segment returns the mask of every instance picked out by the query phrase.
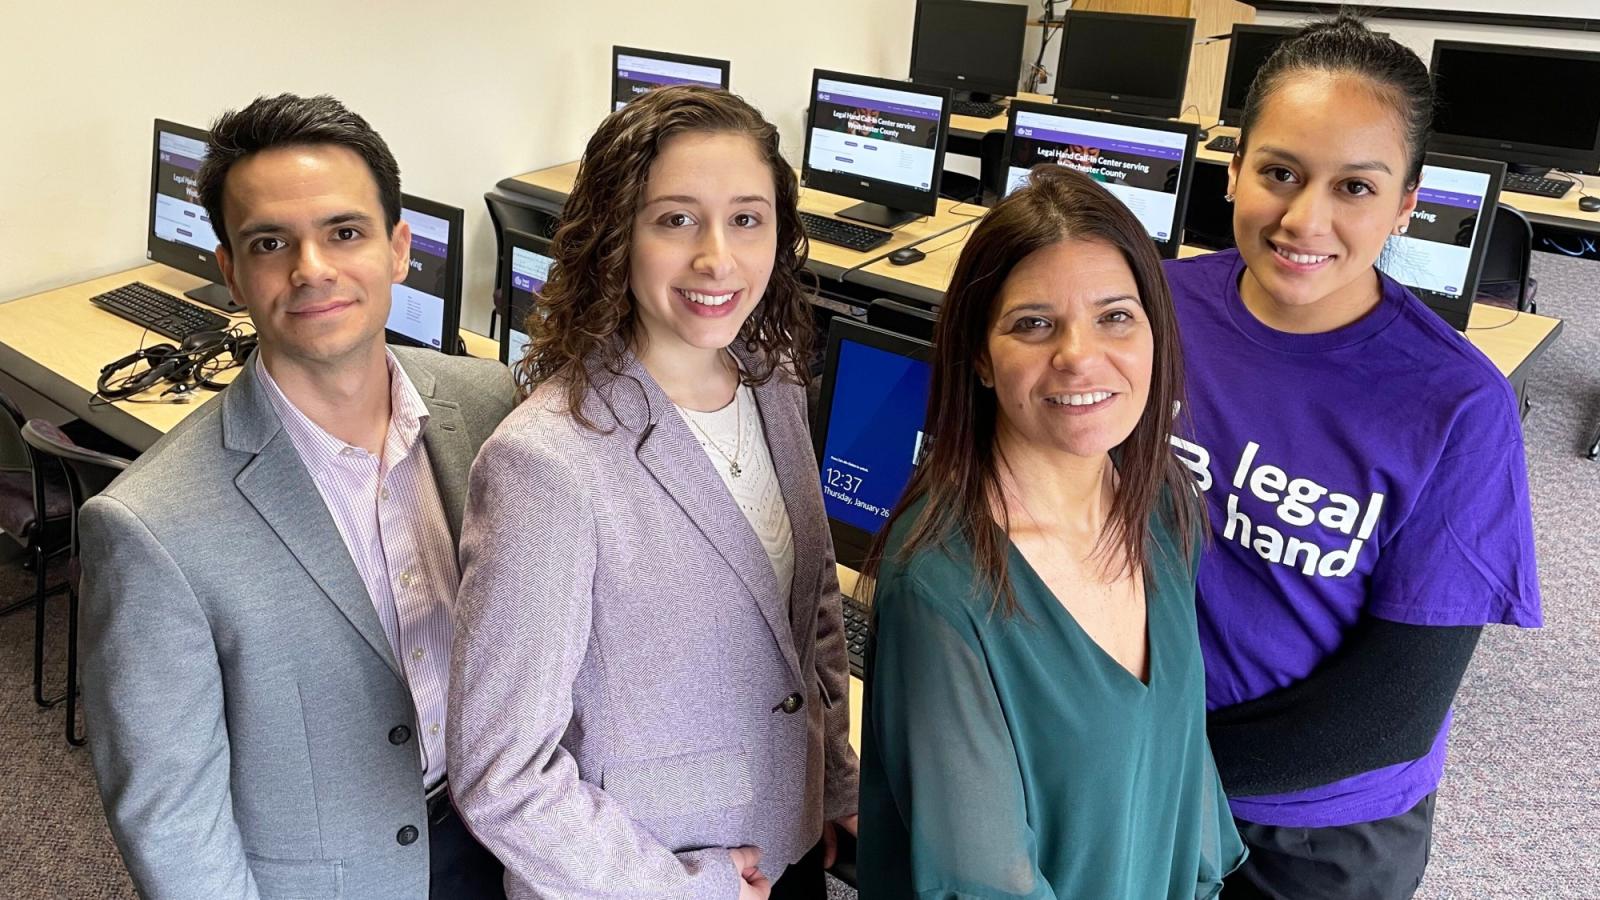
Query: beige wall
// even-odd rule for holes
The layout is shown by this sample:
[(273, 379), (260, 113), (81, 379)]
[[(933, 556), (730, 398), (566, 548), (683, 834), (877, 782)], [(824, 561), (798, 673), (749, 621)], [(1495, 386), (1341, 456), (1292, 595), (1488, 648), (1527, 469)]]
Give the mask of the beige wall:
[(180, 0), (88, 0), (76, 3), (9, 3), (0, 21), (0, 192), (0, 300), (135, 266), (144, 260), (152, 118), (163, 117), (204, 127), (216, 113), (265, 92), (334, 93), (383, 133), (401, 164), (405, 190), (466, 209), (466, 282), (463, 323), (482, 331), (487, 322), (495, 245), (481, 195), (504, 176), (574, 159), (608, 106), (610, 47), (616, 43), (731, 59), (732, 84), (780, 126), (790, 160), (799, 163), (803, 141), (801, 115), (813, 66), (904, 78), (915, 0), (810, 0), (801, 7), (734, 0), (605, 0), (483, 0), (329, 3), (295, 0), (266, 4)]

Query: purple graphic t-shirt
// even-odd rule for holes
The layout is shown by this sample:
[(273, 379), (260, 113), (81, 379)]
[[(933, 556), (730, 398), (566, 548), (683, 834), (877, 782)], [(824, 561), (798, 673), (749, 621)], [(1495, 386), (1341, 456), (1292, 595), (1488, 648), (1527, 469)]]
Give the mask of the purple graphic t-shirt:
[[(1292, 335), (1269, 328), (1247, 311), (1238, 291), (1244, 261), (1233, 251), (1165, 264), (1176, 305), (1186, 364), (1189, 432), (1174, 440), (1175, 451), (1196, 477), (1208, 508), (1213, 544), (1198, 569), (1198, 624), (1206, 665), (1208, 706), (1213, 709), (1254, 699), (1304, 679), (1335, 651), (1363, 613), (1394, 622), (1430, 627), (1502, 623), (1536, 628), (1541, 622), (1524, 454), (1515, 393), (1493, 364), (1398, 283), (1383, 275), (1381, 303), (1361, 320), (1329, 333)], [(1245, 821), (1285, 827), (1321, 827), (1372, 821), (1405, 812), (1435, 788), (1442, 774), (1449, 717), (1427, 756), (1298, 793), (1231, 799), (1234, 814)]]

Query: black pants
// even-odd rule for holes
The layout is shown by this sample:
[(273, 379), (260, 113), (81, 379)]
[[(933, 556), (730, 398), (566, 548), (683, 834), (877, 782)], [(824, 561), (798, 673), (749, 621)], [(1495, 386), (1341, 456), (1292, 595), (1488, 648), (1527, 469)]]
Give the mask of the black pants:
[(827, 895), (826, 884), (822, 862), (824, 850), (820, 841), (815, 847), (799, 860), (787, 867), (774, 884), (769, 900), (826, 900)]
[(1241, 868), (1226, 880), (1222, 896), (1228, 900), (1409, 900), (1420, 884), (1430, 854), (1435, 794), (1430, 794), (1409, 811), (1392, 818), (1346, 826), (1319, 828), (1276, 827), (1237, 821), (1238, 829), (1249, 849), (1249, 857)]
[(504, 900), (503, 867), (499, 860), (475, 839), (455, 811), (446, 792), (438, 801), (429, 804), (430, 900)]

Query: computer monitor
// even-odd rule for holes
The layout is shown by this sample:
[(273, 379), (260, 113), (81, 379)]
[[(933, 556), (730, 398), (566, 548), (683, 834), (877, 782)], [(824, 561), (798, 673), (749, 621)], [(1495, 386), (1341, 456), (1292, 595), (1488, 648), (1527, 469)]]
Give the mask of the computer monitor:
[(1063, 17), (1061, 49), (1055, 82), (1055, 99), (1063, 104), (1160, 117), (1177, 117), (1182, 109), (1196, 20), (1190, 18), (1112, 13), (1068, 11)]
[(900, 498), (925, 447), (924, 421), (931, 379), (930, 344), (853, 320), (845, 316), (834, 316), (830, 324), (814, 439), (821, 470), (822, 491), (838, 562), (859, 570), (873, 539)]
[(613, 72), (612, 111), (620, 109), (633, 99), (657, 87), (679, 84), (696, 84), (725, 89), (729, 86), (730, 61), (647, 50), (613, 46)]
[(1018, 101), (1011, 104), (1003, 158), (1007, 167), (1005, 194), (1009, 195), (1026, 181), (1029, 170), (1038, 164), (1057, 163), (1085, 173), (1103, 185), (1136, 215), (1164, 258), (1175, 258), (1183, 239), (1183, 222), (1193, 174), (1198, 128), (1194, 123)]
[(913, 35), (910, 75), (912, 81), (977, 95), (1012, 96), (1017, 92), (1022, 67), (1028, 8), (1021, 4), (992, 2), (988, 0), (918, 0)]
[(1405, 234), (1390, 237), (1377, 264), (1387, 274), (1407, 287), (1457, 330), (1466, 329), (1506, 169), (1505, 163), (1429, 152), (1426, 156), (1417, 203)]
[(1229, 41), (1228, 54), (1219, 113), (1219, 122), (1237, 126), (1242, 120), (1249, 91), (1257, 72), (1282, 42), (1300, 31), (1296, 27), (1247, 24), (1234, 24)]
[(387, 323), (387, 338), (391, 343), (434, 348), (450, 354), (457, 354), (463, 255), (463, 210), (402, 193), (402, 218), (411, 228), (410, 273), (404, 282), (393, 286), (391, 308)]
[(502, 264), (504, 268), (500, 280), (503, 286), (507, 313), (500, 339), (500, 360), (509, 365), (522, 358), (529, 339), (525, 324), (538, 303), (538, 295), (549, 279), (553, 260), (550, 254), (550, 239), (508, 227), (504, 232), (505, 250)]
[(808, 187), (864, 201), (836, 213), (842, 217), (890, 228), (936, 212), (951, 97), (949, 89), (815, 69), (811, 89), (811, 104), (802, 174)]
[(1434, 42), (1431, 70), (1438, 98), (1430, 150), (1504, 161), (1516, 172), (1539, 175), (1551, 167), (1590, 173), (1600, 171), (1600, 52), (1497, 45), (1441, 40)]
[(198, 171), (206, 156), (208, 131), (155, 118), (151, 193), (147, 242), (147, 258), (207, 280), (206, 284), (184, 293), (186, 297), (231, 313), (242, 313), (243, 308), (234, 303), (224, 281), (215, 253), (219, 242), (198, 194)]

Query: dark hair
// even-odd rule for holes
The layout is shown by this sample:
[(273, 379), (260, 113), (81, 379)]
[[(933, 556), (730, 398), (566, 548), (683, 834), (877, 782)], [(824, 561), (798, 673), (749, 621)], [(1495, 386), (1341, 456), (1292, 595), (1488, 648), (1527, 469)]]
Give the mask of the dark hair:
[(259, 97), (241, 110), (229, 110), (218, 117), (211, 126), (205, 159), (197, 176), (199, 194), (221, 246), (230, 248), (223, 212), (223, 197), (227, 174), (236, 163), (256, 153), (278, 147), (316, 145), (334, 145), (349, 148), (362, 158), (373, 176), (385, 217), (386, 232), (391, 233), (400, 220), (402, 206), (399, 167), (386, 144), (364, 119), (327, 94), (306, 98), (286, 93), (271, 97)]
[(926, 418), (930, 428), (929, 449), (869, 553), (862, 575), (875, 579), (891, 528), (913, 502), (927, 500), (898, 553), (901, 560), (956, 533), (968, 542), (991, 609), (1010, 615), (1018, 608), (1007, 574), (1009, 519), (1002, 498), (999, 471), (1004, 462), (995, 443), (998, 410), (995, 391), (980, 386), (977, 363), (988, 356), (988, 341), (1000, 292), (1013, 270), (1030, 255), (1065, 240), (1099, 241), (1118, 249), (1132, 272), (1153, 334), (1154, 350), (1149, 398), (1133, 431), (1115, 451), (1120, 478), (1108, 519), (1094, 554), (1122, 562), (1124, 572), (1147, 571), (1150, 554), (1148, 523), (1157, 506), (1185, 549), (1197, 539), (1198, 515), (1192, 481), (1167, 443), (1183, 395), (1183, 369), (1174, 307), (1157, 252), (1138, 219), (1101, 185), (1085, 175), (1062, 166), (1047, 164), (1033, 168), (1025, 187), (1001, 201), (980, 221), (960, 255), (936, 323), (930, 395)]
[(804, 270), (809, 246), (798, 216), (799, 185), (794, 171), (780, 153), (778, 130), (743, 99), (726, 91), (692, 84), (655, 89), (609, 115), (589, 140), (551, 248), (551, 276), (525, 326), (531, 339), (513, 370), (524, 393), (545, 380), (560, 378), (566, 385), (568, 411), (583, 424), (594, 427), (581, 413), (581, 404), (592, 383), (591, 365), (614, 376), (620, 374), (622, 357), (638, 336), (638, 317), (627, 283), (634, 220), (645, 194), (650, 169), (666, 140), (684, 133), (731, 133), (749, 136), (771, 170), (775, 188), (776, 259), (765, 293), (737, 336), (758, 359), (740, 375), (746, 385), (762, 384), (780, 370), (801, 384), (808, 383), (814, 327)]
[(1257, 72), (1249, 89), (1240, 126), (1239, 153), (1244, 153), (1248, 137), (1268, 98), (1292, 76), (1307, 71), (1356, 75), (1369, 81), (1379, 97), (1390, 105), (1400, 122), (1408, 150), (1407, 190), (1419, 184), (1435, 108), (1435, 92), (1426, 66), (1413, 51), (1389, 37), (1369, 30), (1361, 17), (1345, 12), (1334, 17), (1311, 22), (1279, 46)]

